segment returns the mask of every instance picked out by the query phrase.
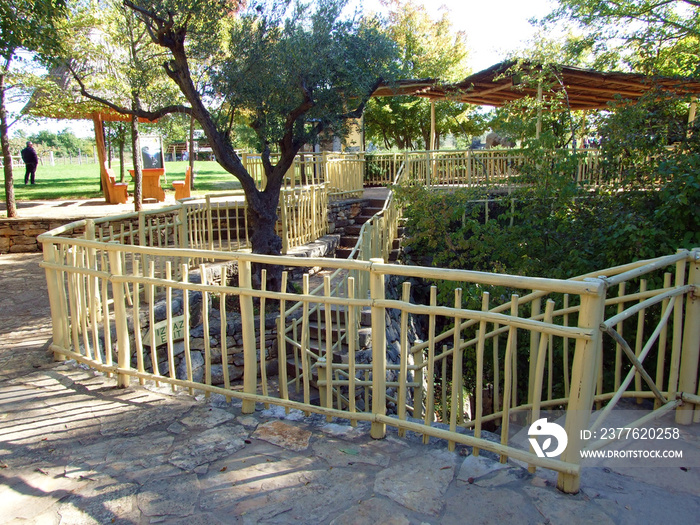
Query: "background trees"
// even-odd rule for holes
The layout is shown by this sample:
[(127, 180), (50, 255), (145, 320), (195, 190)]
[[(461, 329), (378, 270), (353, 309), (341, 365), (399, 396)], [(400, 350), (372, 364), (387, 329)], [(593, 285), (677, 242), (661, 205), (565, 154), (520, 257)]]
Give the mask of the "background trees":
[[(309, 5), (298, 2), (254, 3), (236, 16), (237, 3), (229, 1), (216, 4), (171, 1), (147, 2), (126, 0), (125, 4), (134, 11), (147, 30), (152, 42), (168, 54), (163, 68), (188, 102), (188, 106), (167, 107), (152, 111), (111, 106), (121, 112), (147, 117), (158, 117), (177, 111), (193, 115), (205, 132), (219, 164), (239, 180), (246, 194), (250, 219), (254, 230), (251, 241), (255, 253), (280, 254), (282, 242), (275, 233), (276, 213), (283, 178), (299, 150), (328, 129), (341, 134), (348, 120), (359, 117), (369, 97), (379, 84), (390, 76), (388, 66), (393, 56), (393, 47), (372, 21), (342, 14), (347, 2), (340, 0), (320, 0)], [(233, 149), (228, 124), (236, 113), (243, 115), (255, 133), (267, 178), (266, 186), (260, 191)], [(212, 82), (204, 85), (196, 85), (191, 59), (208, 59)], [(206, 105), (228, 111), (229, 119), (220, 118), (224, 111), (210, 111)], [(83, 94), (101, 102), (107, 101), (82, 89)], [(275, 160), (271, 155), (274, 149), (280, 153)]]
[(39, 57), (57, 53), (61, 45), (60, 32), (57, 28), (57, 21), (65, 15), (66, 9), (65, 0), (6, 0), (0, 3), (0, 142), (3, 157), (7, 212), (8, 217), (15, 217), (17, 213), (14, 196), (12, 167), (8, 131), (12, 124), (8, 117), (6, 103), (12, 89), (23, 89), (19, 74), (13, 67), (13, 61), (27, 61), (28, 57), (21, 55), (22, 51), (37, 53)]
[[(466, 37), (463, 33), (454, 31), (447, 12), (437, 22), (430, 17), (423, 6), (418, 5), (411, 0), (405, 2), (401, 0), (384, 0), (383, 5), (389, 9), (386, 34), (396, 45), (398, 50), (398, 79), (438, 79), (448, 82), (461, 80), (468, 75)], [(385, 148), (411, 149), (428, 148), (430, 144), (431, 114), (430, 101), (415, 97), (400, 96), (375, 98), (368, 103), (364, 121), (366, 137), (376, 145)], [(462, 135), (481, 132), (471, 106), (447, 101), (438, 101), (436, 105), (436, 133), (439, 139), (450, 133)]]

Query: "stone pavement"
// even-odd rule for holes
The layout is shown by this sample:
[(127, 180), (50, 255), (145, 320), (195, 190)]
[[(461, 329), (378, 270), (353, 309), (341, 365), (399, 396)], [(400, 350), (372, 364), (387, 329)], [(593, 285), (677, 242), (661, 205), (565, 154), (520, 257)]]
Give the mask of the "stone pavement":
[[(466, 446), (449, 453), (445, 443), (434, 439), (426, 447), (415, 434), (400, 439), (391, 428), (385, 440), (371, 440), (368, 426), (351, 427), (342, 421), (326, 422), (325, 418), (259, 406), (254, 415), (241, 415), (240, 402), (170, 391), (170, 387), (147, 385), (118, 390), (113, 379), (69, 362), (53, 363), (47, 350), (50, 339), (50, 320), (39, 254), (0, 255), (0, 523), (57, 524), (165, 524), (210, 525), (236, 523), (368, 524), (561, 523), (698, 523), (700, 515), (700, 463), (685, 467), (612, 469), (599, 467), (584, 468), (581, 493), (573, 496), (557, 492), (554, 473), (540, 469), (534, 476), (517, 464), (501, 465), (490, 457), (474, 458)], [(697, 429), (686, 434), (693, 447), (700, 447)]]

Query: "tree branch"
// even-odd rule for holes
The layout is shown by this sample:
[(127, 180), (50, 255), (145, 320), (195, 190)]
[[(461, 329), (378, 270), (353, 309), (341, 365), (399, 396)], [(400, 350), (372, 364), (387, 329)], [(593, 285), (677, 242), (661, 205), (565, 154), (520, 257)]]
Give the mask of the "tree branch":
[(121, 114), (128, 115), (132, 115), (154, 121), (168, 114), (177, 113), (192, 115), (192, 109), (186, 106), (178, 105), (172, 105), (161, 108), (155, 111), (147, 111), (140, 109), (128, 109), (117, 105), (101, 97), (91, 94), (87, 89), (80, 77), (70, 64), (66, 65), (74, 78), (78, 83), (80, 87), (80, 92), (82, 96), (108, 107)]

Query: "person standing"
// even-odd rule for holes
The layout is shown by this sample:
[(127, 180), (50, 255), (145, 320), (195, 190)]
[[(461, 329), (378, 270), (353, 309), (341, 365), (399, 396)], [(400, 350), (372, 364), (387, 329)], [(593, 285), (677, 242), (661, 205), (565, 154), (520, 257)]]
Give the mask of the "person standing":
[(28, 141), (25, 149), (21, 150), (21, 157), (25, 164), (26, 168), (25, 178), (24, 182), (25, 186), (30, 179), (33, 186), (35, 183), (35, 175), (38, 164), (38, 157), (36, 152), (33, 147), (31, 142)]

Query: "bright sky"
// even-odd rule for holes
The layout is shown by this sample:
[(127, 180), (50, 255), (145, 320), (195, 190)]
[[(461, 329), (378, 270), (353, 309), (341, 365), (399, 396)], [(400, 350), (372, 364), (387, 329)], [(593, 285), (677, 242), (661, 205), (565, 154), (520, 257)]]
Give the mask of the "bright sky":
[[(469, 65), (473, 72), (478, 72), (505, 59), (510, 53), (526, 47), (528, 41), (535, 35), (535, 28), (527, 21), (532, 18), (540, 18), (551, 12), (556, 4), (555, 0), (501, 0), (496, 2), (469, 0), (413, 0), (424, 6), (435, 19), (440, 17), (443, 9), (447, 9), (455, 31), (464, 31), (470, 48)], [(45, 129), (56, 132), (69, 127), (78, 136), (92, 137), (92, 124), (86, 121), (63, 121), (47, 120), (40, 123), (24, 124), (16, 124), (10, 132), (23, 127), (29, 135)], [(355, 0), (363, 5), (365, 12), (382, 11), (378, 0)]]
[[(473, 72), (481, 71), (505, 59), (510, 53), (526, 46), (527, 41), (535, 35), (535, 28), (527, 21), (532, 18), (541, 18), (553, 10), (557, 3), (553, 0), (501, 0), (493, 3), (485, 0), (413, 0), (417, 4), (425, 6), (426, 10), (436, 19), (442, 15), (442, 10), (446, 9), (455, 31), (464, 31), (467, 37), (467, 42), (471, 49), (469, 64)], [(378, 0), (355, 0), (364, 6), (365, 12), (382, 10)]]

